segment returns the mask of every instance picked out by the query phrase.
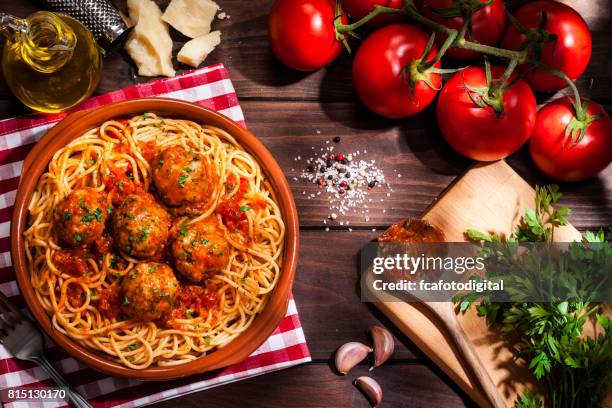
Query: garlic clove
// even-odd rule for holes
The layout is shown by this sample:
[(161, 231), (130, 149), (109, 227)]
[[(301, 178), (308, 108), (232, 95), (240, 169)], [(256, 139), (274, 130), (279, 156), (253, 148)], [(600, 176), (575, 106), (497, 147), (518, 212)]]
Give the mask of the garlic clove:
[(367, 355), (373, 351), (373, 349), (364, 344), (357, 342), (344, 343), (336, 352), (335, 357), (335, 362), (336, 368), (341, 374), (346, 375), (350, 370), (367, 357)]
[(374, 363), (370, 370), (370, 371), (386, 362), (390, 358), (393, 353), (395, 345), (392, 334), (385, 328), (380, 326), (373, 326), (368, 330), (373, 340), (374, 356)]
[(379, 407), (382, 401), (383, 394), (380, 385), (373, 378), (365, 376), (361, 376), (354, 381), (354, 385), (364, 394), (369, 401), (372, 407), (375, 408)]

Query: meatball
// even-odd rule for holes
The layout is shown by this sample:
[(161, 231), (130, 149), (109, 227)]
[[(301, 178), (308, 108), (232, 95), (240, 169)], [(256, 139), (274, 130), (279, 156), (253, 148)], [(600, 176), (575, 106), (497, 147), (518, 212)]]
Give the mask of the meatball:
[(105, 228), (105, 224), (108, 214), (105, 200), (102, 194), (92, 189), (84, 188), (75, 190), (58, 203), (55, 209), (54, 216), (55, 224), (58, 235), (62, 242), (71, 247), (92, 243), (102, 236)]
[(179, 145), (162, 150), (155, 158), (152, 164), (152, 177), (157, 191), (161, 199), (167, 206), (177, 208), (183, 213), (194, 215), (198, 213), (198, 209), (206, 206), (210, 200), (218, 180), (214, 167), (208, 158), (199, 154), (189, 152)]
[(171, 310), (173, 304), (179, 287), (179, 283), (170, 267), (166, 264), (150, 262), (137, 264), (131, 271), (122, 278), (121, 283), (121, 287), (123, 294), (121, 306), (123, 312), (132, 319), (145, 321), (149, 321), (158, 319)]
[(217, 219), (214, 215), (199, 222), (189, 225), (185, 223), (180, 223), (173, 228), (174, 236), (171, 246), (171, 250), (176, 269), (185, 277), (197, 283), (202, 282), (227, 266), (230, 253), (230, 246), (218, 224)]
[(115, 241), (120, 250), (133, 257), (141, 259), (147, 259), (157, 257), (162, 253), (169, 236), (170, 216), (150, 195), (132, 195), (127, 196), (114, 213), (112, 223)]

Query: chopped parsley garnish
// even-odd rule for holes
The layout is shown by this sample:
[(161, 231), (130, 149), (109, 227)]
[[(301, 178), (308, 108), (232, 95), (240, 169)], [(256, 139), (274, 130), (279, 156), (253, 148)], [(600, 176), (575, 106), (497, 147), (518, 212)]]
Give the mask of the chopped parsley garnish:
[(136, 275), (135, 271), (132, 271), (130, 274), (130, 279), (132, 279), (132, 280), (136, 278), (137, 274)]
[(89, 159), (88, 162), (88, 164), (92, 165), (96, 163), (96, 160), (92, 158), (93, 159)]
[(187, 174), (182, 174), (179, 176), (178, 183), (178, 184), (180, 188), (184, 188), (185, 184), (189, 177), (189, 175)]
[(148, 119), (147, 113), (143, 113), (145, 114), (142, 114), (140, 118), (142, 119), (140, 120), (144, 120)]
[(183, 170), (188, 173), (190, 173), (194, 171), (191, 167), (185, 167)]
[(129, 253), (133, 252), (132, 251), (132, 246), (130, 245), (126, 245), (124, 248), (125, 251)]
[(199, 331), (200, 329), (200, 325), (195, 325), (194, 328), (194, 330)]
[(191, 310), (187, 310), (185, 313), (185, 317), (189, 319), (193, 318), (193, 313), (195, 313)]
[(207, 345), (210, 345), (211, 343), (210, 337), (208, 336), (204, 336), (204, 338), (203, 338)]
[(124, 190), (124, 183), (125, 185), (124, 181), (120, 181), (118, 185), (119, 190), (122, 191)]
[(113, 209), (114, 208), (108, 207), (106, 209), (107, 214), (111, 215), (110, 214), (112, 213)]
[(208, 245), (209, 241), (205, 239), (202, 239), (201, 242), (202, 245), (204, 246)]
[(100, 208), (96, 208), (93, 212), (93, 215), (98, 222), (102, 222), (102, 214), (103, 214)]
[(150, 225), (145, 225), (147, 226), (142, 227), (138, 237), (141, 243), (142, 242), (146, 241), (148, 237), (150, 229)]
[(251, 208), (245, 205), (244, 205), (240, 207), (240, 211), (242, 212), (246, 212), (251, 210)]
[(200, 161), (200, 157), (199, 156), (195, 156), (192, 160), (193, 161)]
[(77, 235), (74, 236), (75, 243), (76, 242), (80, 242), (82, 241), (82, 237), (81, 236), (77, 234)]
[(240, 278), (242, 282), (245, 282), (247, 278), (247, 274), (245, 274)]
[(127, 296), (124, 296), (124, 298), (122, 304), (125, 305), (129, 305), (130, 303), (130, 302)]
[(157, 265), (154, 265), (150, 267), (149, 270), (150, 273), (154, 273), (156, 272), (158, 268)]
[(128, 345), (128, 349), (132, 351), (136, 349), (137, 347), (136, 343), (132, 343)]
[(67, 221), (71, 220), (73, 215), (72, 212), (67, 211), (65, 212), (64, 213), (64, 220)]

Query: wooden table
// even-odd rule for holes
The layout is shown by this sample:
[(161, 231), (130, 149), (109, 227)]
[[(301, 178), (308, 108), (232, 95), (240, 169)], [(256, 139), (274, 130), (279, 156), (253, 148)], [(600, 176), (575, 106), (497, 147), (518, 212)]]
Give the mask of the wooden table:
[[(344, 55), (329, 68), (310, 74), (293, 72), (276, 61), (268, 46), (265, 20), (274, 0), (217, 0), (232, 18), (215, 23), (223, 32), (222, 45), (208, 57), (207, 64), (222, 62), (229, 69), (250, 130), (264, 142), (284, 169), (292, 186), (299, 212), (301, 229), (301, 252), (294, 293), (313, 361), (308, 364), (158, 404), (162, 407), (234, 407), (326, 407), (335, 406), (368, 407), (367, 402), (351, 384), (351, 378), (367, 373), (367, 365), (361, 365), (352, 372), (349, 378), (337, 376), (329, 366), (336, 347), (349, 340), (367, 341), (365, 331), (371, 324), (382, 324), (391, 329), (397, 338), (397, 348), (393, 360), (372, 373), (384, 389), (384, 407), (471, 407), (472, 402), (406, 338), (369, 304), (361, 303), (357, 289), (359, 248), (400, 217), (417, 216), (471, 163), (451, 152), (436, 130), (435, 111), (431, 109), (409, 120), (399, 121), (384, 120), (367, 111), (358, 101), (351, 85), (350, 56)], [(329, 214), (328, 204), (322, 196), (315, 200), (306, 199), (308, 193), (318, 191), (315, 185), (294, 180), (304, 167), (293, 160), (297, 156), (306, 157), (337, 135), (342, 139), (338, 149), (348, 151), (362, 149), (383, 169), (394, 191), (389, 198), (382, 189), (373, 191), (368, 222), (362, 215), (348, 217), (352, 231), (335, 223), (327, 233), (323, 221)], [(564, 0), (576, 8), (588, 22), (593, 34), (593, 56), (588, 70), (579, 82), (582, 92), (612, 110), (612, 0)], [(581, 231), (612, 225), (612, 165), (596, 180), (561, 186), (566, 195), (562, 202), (573, 209), (570, 220)], [(121, 50), (106, 56), (103, 80), (97, 92), (102, 93), (149, 80), (135, 76), (135, 68)], [(549, 182), (538, 173), (524, 149), (508, 160), (515, 169), (532, 184)], [(10, 94), (4, 83), (0, 83), (0, 119), (27, 112)], [(24, 17), (35, 9), (33, 2), (26, 0), (4, 0), (0, 9)], [(177, 51), (185, 39), (173, 31)], [(125, 0), (115, 0), (118, 7), (125, 9)], [(516, 1), (510, 1), (510, 9), (516, 8)], [(162, 7), (168, 2), (158, 1)]]

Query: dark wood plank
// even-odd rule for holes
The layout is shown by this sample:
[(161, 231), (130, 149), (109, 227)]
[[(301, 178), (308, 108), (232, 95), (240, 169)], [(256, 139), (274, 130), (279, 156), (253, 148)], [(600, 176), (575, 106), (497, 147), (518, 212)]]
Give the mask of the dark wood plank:
[[(474, 406), (472, 402), (447, 381), (442, 380), (438, 371), (425, 365), (385, 365), (369, 374), (366, 366), (358, 366), (347, 376), (337, 376), (327, 364), (309, 364), (277, 372), (180, 398), (180, 406), (187, 408), (207, 406), (228, 408), (239, 407), (285, 408), (294, 407), (306, 408), (349, 407), (370, 407), (364, 396), (352, 385), (352, 380), (361, 375), (370, 375), (379, 382), (383, 390), (383, 406), (390, 407), (430, 408), (459, 407)], [(156, 404), (160, 408), (169, 408), (178, 406), (177, 399)]]
[[(345, 54), (328, 67), (315, 73), (299, 73), (282, 66), (271, 53), (267, 38), (266, 20), (274, 0), (250, 0), (246, 8), (243, 0), (218, 0), (232, 18), (216, 22), (214, 27), (223, 30), (222, 44), (207, 59), (206, 64), (223, 62), (229, 69), (240, 98), (261, 98), (291, 100), (311, 100), (326, 101), (351, 100), (355, 98), (351, 77), (351, 57)], [(564, 0), (579, 11), (587, 21), (592, 31), (593, 41), (593, 56), (588, 70), (579, 81), (579, 85), (586, 95), (599, 100), (609, 99), (612, 94), (612, 78), (608, 64), (612, 57), (612, 47), (608, 39), (612, 36), (611, 11), (607, 0), (590, 1)], [(133, 82), (147, 82), (149, 78), (136, 77), (134, 66), (122, 50), (116, 50), (105, 58), (104, 77), (98, 89), (99, 94), (128, 85)], [(3, 11), (24, 17), (36, 9), (32, 1), (12, 1), (3, 3)], [(186, 38), (172, 29), (176, 50), (180, 49)], [(0, 83), (0, 97), (7, 97), (9, 93), (4, 83)], [(181, 72), (191, 69), (175, 61), (175, 67)], [(126, 0), (114, 0), (118, 7), (125, 10)], [(510, 1), (510, 10), (524, 1)], [(157, 0), (163, 9), (169, 0)]]

